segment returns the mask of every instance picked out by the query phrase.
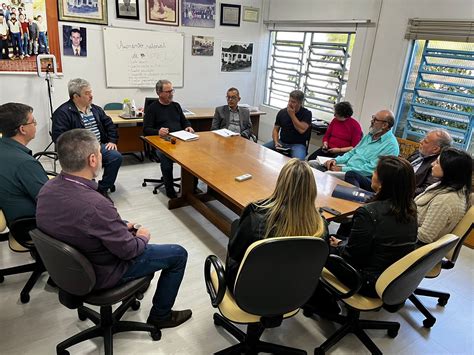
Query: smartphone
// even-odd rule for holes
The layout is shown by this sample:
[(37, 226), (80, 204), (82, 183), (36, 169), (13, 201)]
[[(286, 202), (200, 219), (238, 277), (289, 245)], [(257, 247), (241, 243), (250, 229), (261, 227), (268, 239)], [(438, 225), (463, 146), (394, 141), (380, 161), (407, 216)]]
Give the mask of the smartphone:
[(336, 216), (341, 215), (341, 212), (332, 208), (331, 208), (327, 206), (324, 206), (319, 209), (326, 212), (327, 212)]

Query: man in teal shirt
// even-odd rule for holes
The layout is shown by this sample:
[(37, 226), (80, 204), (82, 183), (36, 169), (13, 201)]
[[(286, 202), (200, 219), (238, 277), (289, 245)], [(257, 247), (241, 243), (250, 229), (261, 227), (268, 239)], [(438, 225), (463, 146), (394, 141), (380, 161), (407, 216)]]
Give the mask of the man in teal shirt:
[(372, 116), (371, 124), (369, 132), (359, 143), (355, 148), (343, 155), (327, 161), (324, 165), (320, 165), (314, 160), (309, 162), (311, 166), (320, 170), (332, 172), (337, 176), (343, 178), (346, 172), (351, 171), (355, 171), (361, 175), (368, 177), (372, 175), (380, 156), (389, 155), (399, 156), (399, 146), (397, 141), (391, 130), (394, 124), (394, 116), (392, 112), (388, 110), (381, 110)]
[(3, 136), (0, 140), (0, 206), (9, 224), (16, 219), (24, 217), (34, 217), (36, 210), (36, 199), (39, 191), (48, 179), (47, 175), (41, 164), (37, 160), (33, 158), (31, 150), (26, 147), (29, 142), (35, 137), (36, 131), (36, 121), (33, 115), (33, 107), (19, 103), (8, 103), (0, 106), (0, 132)]

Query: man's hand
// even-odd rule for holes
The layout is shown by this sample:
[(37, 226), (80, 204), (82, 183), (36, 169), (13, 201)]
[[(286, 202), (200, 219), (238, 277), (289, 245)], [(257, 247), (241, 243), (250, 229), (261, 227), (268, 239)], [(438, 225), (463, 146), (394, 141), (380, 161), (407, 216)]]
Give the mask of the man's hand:
[(339, 239), (334, 237), (335, 236), (330, 236), (329, 240), (330, 246), (334, 247), (338, 247), (339, 245), (339, 244), (343, 241)]
[(336, 165), (336, 161), (333, 159), (326, 161), (324, 165), (325, 165), (325, 167), (329, 170), (331, 170), (331, 168), (334, 164), (334, 166)]
[(136, 236), (144, 237), (147, 241), (147, 243), (150, 239), (150, 235), (151, 236), (150, 232), (147, 228), (143, 227), (142, 227), (138, 229), (136, 233)]
[(330, 170), (333, 171), (338, 172), (342, 171), (342, 167), (334, 164), (334, 165), (331, 166)]
[(331, 148), (327, 150), (329, 151), (327, 152), (331, 153), (336, 154), (341, 152), (340, 148)]
[(295, 110), (292, 106), (288, 105), (287, 107), (287, 111), (291, 118), (292, 115), (295, 115)]
[(283, 147), (283, 145), (277, 141), (275, 143), (274, 141), (275, 148), (279, 147)]
[(323, 150), (328, 150), (328, 142), (324, 141), (326, 142), (323, 142), (322, 147)]
[(187, 128), (186, 126), (185, 131), (192, 133), (194, 133), (194, 131), (192, 127), (190, 126), (188, 127)]
[(130, 231), (132, 230), (135, 223), (129, 222), (127, 222), (126, 225), (127, 225), (127, 229)]
[(159, 134), (162, 138), (163, 137), (167, 136), (169, 133), (169, 129), (167, 128), (163, 128), (165, 127), (161, 128), (160, 127)]
[(113, 143), (110, 142), (105, 145), (106, 150), (117, 150), (117, 145)]

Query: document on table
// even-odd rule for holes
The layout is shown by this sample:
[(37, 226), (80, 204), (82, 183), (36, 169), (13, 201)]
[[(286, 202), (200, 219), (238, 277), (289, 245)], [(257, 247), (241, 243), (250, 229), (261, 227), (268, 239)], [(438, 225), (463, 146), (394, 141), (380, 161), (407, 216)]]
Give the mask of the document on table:
[(184, 115), (186, 116), (191, 115), (195, 115), (195, 113), (191, 111), (186, 109), (187, 108), (182, 108), (183, 112)]
[(214, 130), (213, 132), (221, 136), (226, 137), (235, 136), (239, 136), (239, 133), (234, 132), (230, 130), (223, 128), (225, 129)]
[(188, 132), (184, 130), (180, 130), (182, 131), (178, 131), (169, 133), (169, 135), (170, 135), (184, 141), (189, 141), (196, 140), (200, 137), (196, 134), (195, 134)]
[(317, 156), (316, 161), (317, 159), (317, 161), (320, 165), (324, 165), (327, 161), (334, 159), (335, 158), (321, 156)]

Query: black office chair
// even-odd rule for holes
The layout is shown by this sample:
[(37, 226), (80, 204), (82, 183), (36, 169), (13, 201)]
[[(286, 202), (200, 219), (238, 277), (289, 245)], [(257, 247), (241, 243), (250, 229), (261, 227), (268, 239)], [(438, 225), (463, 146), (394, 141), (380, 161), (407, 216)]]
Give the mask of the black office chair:
[[(321, 274), (321, 280), (323, 284), (334, 296), (343, 303), (347, 311), (347, 315), (324, 315), (327, 319), (343, 325), (322, 344), (314, 350), (314, 354), (324, 354), (346, 335), (352, 332), (363, 343), (372, 354), (383, 354), (377, 346), (363, 330), (372, 329), (387, 330), (387, 335), (392, 338), (397, 337), (400, 326), (399, 322), (394, 322), (360, 319), (360, 312), (377, 311), (383, 308), (392, 313), (396, 312), (404, 306), (406, 300), (418, 286), (428, 271), (433, 268), (456, 243), (459, 238), (451, 233), (441, 238), (436, 242), (424, 246), (413, 251), (387, 268), (376, 281), (376, 291), (379, 297), (368, 297), (357, 293), (362, 283), (359, 273), (338, 256), (333, 255), (329, 256), (334, 262), (338, 262), (348, 270), (352, 271), (354, 278), (358, 286), (351, 289), (338, 280), (336, 276), (325, 268)], [(312, 315), (313, 310), (305, 306), (302, 313), (306, 316)]]
[[(80, 320), (90, 319), (95, 325), (65, 340), (56, 346), (57, 355), (69, 355), (67, 348), (86, 340), (100, 336), (104, 338), (105, 355), (113, 354), (113, 334), (129, 331), (141, 331), (150, 332), (152, 339), (158, 341), (161, 337), (161, 331), (152, 325), (145, 323), (119, 320), (130, 306), (133, 310), (138, 310), (140, 306), (138, 299), (143, 299), (143, 293), (148, 287), (154, 275), (146, 276), (108, 289), (95, 291), (96, 276), (93, 268), (88, 259), (73, 247), (49, 236), (38, 229), (33, 229), (30, 234), (38, 250), (51, 277), (59, 289), (59, 301), (69, 309), (78, 309), (78, 316)], [(83, 302), (100, 307), (100, 314), (84, 306)], [(112, 313), (112, 305), (121, 302), (123, 303)]]
[[(145, 140), (143, 136), (140, 136), (140, 138), (143, 142), (145, 155), (146, 156), (148, 157), (150, 161), (154, 162), (159, 163), (160, 161), (154, 150), (150, 147), (149, 143)], [(164, 182), (162, 178), (157, 179), (155, 178), (144, 178), (141, 186), (146, 187), (148, 182), (149, 183), (153, 183), (158, 185), (155, 185), (153, 190), (153, 194), (157, 194), (159, 189), (163, 187), (164, 186)], [(181, 185), (177, 183), (177, 182), (181, 180), (181, 178), (174, 178), (173, 181), (173, 185), (178, 188), (178, 192), (180, 190), (181, 186)]]
[[(29, 252), (35, 261), (27, 264), (6, 268), (0, 270), (0, 283), (4, 282), (5, 276), (19, 274), (28, 272), (32, 272), (28, 280), (20, 293), (20, 301), (27, 304), (30, 300), (30, 292), (43, 272), (45, 272), (45, 268), (41, 259), (37, 252), (35, 247), (29, 235), (29, 231), (36, 228), (36, 219), (32, 217), (30, 218), (21, 218), (14, 221), (8, 226), (10, 231), (9, 238), (9, 246), (12, 251), (19, 252)], [(3, 212), (0, 211), (0, 220), (4, 218)]]
[[(258, 241), (249, 246), (243, 259), (234, 285), (226, 285), (223, 263), (214, 254), (206, 258), (204, 271), (206, 286), (213, 306), (218, 308), (221, 314), (215, 313), (213, 317), (215, 325), (221, 325), (240, 342), (215, 354), (233, 354), (267, 352), (283, 354), (307, 354), (304, 350), (297, 349), (261, 341), (260, 337), (265, 329), (277, 327), (281, 324), (283, 319), (295, 315), (299, 309), (312, 295), (317, 285), (319, 276), (324, 265), (328, 254), (328, 246), (324, 240), (313, 237), (277, 237)], [(248, 324), (246, 334), (231, 323)], [(211, 264), (215, 271), (211, 273)]]

